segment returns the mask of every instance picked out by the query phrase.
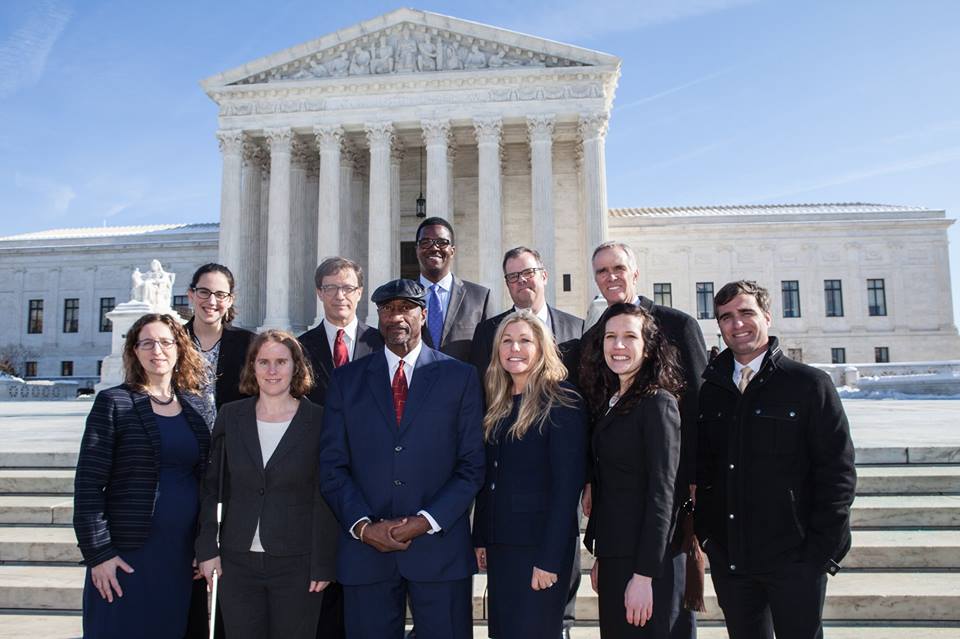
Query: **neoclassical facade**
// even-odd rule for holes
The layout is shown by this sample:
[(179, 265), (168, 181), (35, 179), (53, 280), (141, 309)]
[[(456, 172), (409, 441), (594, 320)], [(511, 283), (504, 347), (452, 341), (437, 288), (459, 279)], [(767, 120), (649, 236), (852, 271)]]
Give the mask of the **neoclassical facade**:
[(607, 237), (604, 135), (620, 71), (620, 59), (608, 55), (432, 13), (401, 9), (203, 80), (202, 86), (219, 107), (218, 138), (223, 158), (219, 259), (237, 271), (241, 287), (239, 317), (247, 326), (304, 328), (320, 320), (310, 273), (321, 258), (342, 253), (366, 265), (368, 282), (381, 283), (410, 268), (410, 246), (417, 225), (416, 202), (422, 192), (427, 215), (451, 219), (457, 231), (457, 274), (493, 287), (496, 299), (504, 299), (500, 263), (504, 248), (521, 243), (538, 247), (555, 278), (549, 296), (561, 308), (580, 311), (591, 297), (592, 285), (582, 267), (592, 247)]

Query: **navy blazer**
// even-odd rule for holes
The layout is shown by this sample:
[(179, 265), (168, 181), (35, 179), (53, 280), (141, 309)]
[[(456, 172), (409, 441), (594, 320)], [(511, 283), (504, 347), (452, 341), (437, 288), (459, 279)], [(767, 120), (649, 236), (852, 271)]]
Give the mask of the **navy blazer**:
[(495, 543), (538, 547), (535, 566), (549, 572), (560, 573), (573, 538), (579, 533), (577, 509), (581, 490), (584, 482), (587, 445), (586, 412), (579, 396), (574, 407), (555, 406), (550, 409), (548, 420), (541, 429), (531, 428), (520, 441), (505, 434), (516, 419), (520, 401), (516, 395), (512, 414), (498, 425), (494, 439), (486, 443), (486, 477), (483, 488), (477, 498), (474, 514), (474, 545), (481, 548)]
[[(322, 406), (325, 402), (325, 397), (331, 374), (334, 369), (333, 359), (323, 321), (319, 325), (299, 336), (298, 340), (305, 350), (313, 370), (315, 385), (308, 397), (314, 403)], [(358, 321), (353, 355), (352, 360), (356, 360), (383, 348), (383, 340), (378, 330)]]
[(449, 304), (444, 319), (440, 348), (432, 342), (432, 337), (424, 324), (422, 334), (423, 344), (464, 362), (470, 361), (471, 345), (477, 326), (487, 318), (490, 290), (478, 284), (460, 279), (454, 275), (452, 281)]
[[(221, 340), (216, 374), (215, 405), (217, 409), (226, 403), (246, 397), (239, 389), (240, 375), (246, 360), (247, 349), (254, 336), (253, 332), (225, 324)], [(193, 327), (195, 319), (191, 318), (185, 326), (191, 336), (195, 335)]]
[[(160, 459), (160, 435), (148, 396), (124, 384), (99, 392), (89, 415), (81, 444), (75, 478), (73, 524), (85, 565), (94, 566), (118, 555), (119, 551), (139, 548), (148, 539), (158, 490)], [(199, 408), (200, 397), (185, 393), (177, 393), (183, 413), (196, 437), (200, 448), (200, 461), (194, 471), (198, 480), (202, 477), (210, 446), (210, 432)]]
[[(398, 572), (411, 581), (447, 581), (465, 578), (476, 572), (477, 566), (471, 543), (468, 516), (472, 501), (483, 483), (484, 455), (481, 433), (482, 415), (480, 389), (474, 368), (424, 346), (417, 359), (401, 424), (396, 422), (386, 358), (383, 350), (335, 369), (328, 390), (321, 435), (320, 480), (323, 494), (341, 525), (337, 570), (338, 578), (344, 585), (360, 585), (385, 581)], [(430, 513), (442, 530), (435, 534), (426, 534), (414, 539), (406, 551), (381, 553), (353, 538), (349, 529), (364, 516), (376, 520), (415, 515), (420, 509)]]

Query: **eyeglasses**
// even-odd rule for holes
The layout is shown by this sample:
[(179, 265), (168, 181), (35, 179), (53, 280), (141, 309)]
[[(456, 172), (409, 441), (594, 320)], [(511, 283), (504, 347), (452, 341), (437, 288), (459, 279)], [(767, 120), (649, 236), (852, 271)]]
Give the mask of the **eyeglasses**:
[(323, 295), (330, 297), (335, 297), (339, 291), (341, 293), (345, 296), (349, 296), (360, 289), (360, 286), (344, 285), (334, 285), (333, 284), (320, 286), (319, 289)]
[(135, 343), (135, 348), (140, 351), (151, 352), (159, 345), (163, 351), (167, 351), (176, 346), (176, 341), (168, 338), (158, 339), (146, 339), (140, 340)]
[(452, 245), (451, 241), (444, 238), (423, 238), (417, 241), (417, 246), (419, 249), (426, 250), (432, 247), (435, 247), (440, 249), (444, 249)]
[(234, 296), (232, 293), (221, 291), (212, 291), (206, 288), (202, 288), (192, 287), (191, 289), (199, 298), (204, 300), (208, 299), (212, 296), (216, 298), (219, 301), (223, 301)]
[(515, 272), (505, 274), (504, 278), (507, 283), (516, 283), (521, 279), (528, 280), (533, 278), (536, 274), (538, 272), (545, 270), (544, 268), (540, 267), (530, 268)]

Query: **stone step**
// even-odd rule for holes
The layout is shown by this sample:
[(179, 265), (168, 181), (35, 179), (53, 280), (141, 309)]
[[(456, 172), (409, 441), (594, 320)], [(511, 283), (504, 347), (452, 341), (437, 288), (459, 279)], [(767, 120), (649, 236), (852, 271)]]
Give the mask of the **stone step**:
[(960, 494), (960, 465), (887, 465), (883, 466), (857, 466), (857, 495), (896, 494)]
[(20, 496), (0, 495), (0, 524), (72, 524), (73, 508), (73, 498), (69, 496)]
[(72, 495), (74, 488), (74, 471), (65, 469), (0, 469), (0, 494), (57, 494)]
[(892, 527), (896, 526), (917, 527), (960, 527), (960, 495), (910, 495), (908, 496), (864, 496), (856, 498), (851, 513), (851, 522), (853, 527)]
[[(850, 621), (859, 620), (960, 622), (960, 580), (957, 573), (939, 571), (916, 573), (894, 572), (843, 572), (829, 580), (824, 615), (824, 619)], [(0, 609), (55, 610), (80, 610), (84, 567), (65, 567), (0, 565)], [(596, 621), (597, 617), (597, 599), (590, 587), (589, 579), (583, 579), (577, 601), (577, 618), (584, 622)], [(473, 610), (475, 619), (485, 619), (486, 575), (478, 575), (473, 582)], [(706, 597), (708, 611), (700, 617), (714, 621), (722, 618), (710, 580), (707, 580)]]

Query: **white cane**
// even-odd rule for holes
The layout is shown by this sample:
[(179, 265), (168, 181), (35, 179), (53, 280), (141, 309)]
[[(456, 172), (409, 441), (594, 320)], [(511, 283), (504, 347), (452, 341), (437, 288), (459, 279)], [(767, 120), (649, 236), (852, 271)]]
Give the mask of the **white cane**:
[[(214, 639), (216, 620), (217, 600), (218, 592), (219, 573), (215, 568), (212, 573), (212, 590), (211, 592), (212, 602), (209, 623), (209, 639)], [(218, 502), (216, 511), (218, 528), (217, 537), (217, 545), (219, 548), (219, 527), (222, 520), (222, 502)]]

